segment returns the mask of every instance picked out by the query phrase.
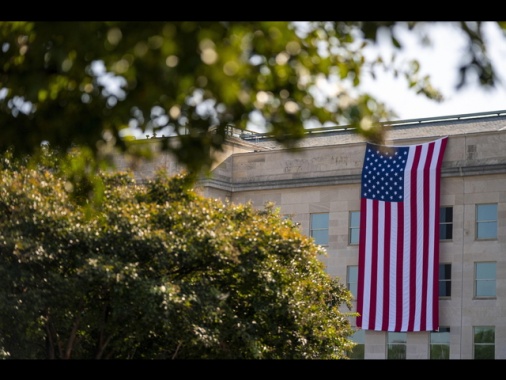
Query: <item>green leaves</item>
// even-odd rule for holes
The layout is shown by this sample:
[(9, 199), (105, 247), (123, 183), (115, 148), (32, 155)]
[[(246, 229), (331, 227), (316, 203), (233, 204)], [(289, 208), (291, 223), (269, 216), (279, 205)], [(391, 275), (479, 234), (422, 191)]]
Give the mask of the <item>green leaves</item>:
[(346, 339), (353, 333), (347, 317), (354, 315), (340, 310), (352, 300), (349, 292), (326, 274), (317, 256), (323, 253), (289, 221), (282, 219), (272, 204), (260, 211), (249, 205), (233, 205), (201, 197), (191, 189), (192, 180), (183, 175), (168, 177), (160, 173), (146, 186), (136, 186), (128, 173), (98, 174), (103, 185), (103, 201), (92, 211), (68, 190), (66, 172), (74, 166), (73, 172), (82, 173), (82, 162), (71, 156), (64, 171), (41, 166), (36, 171), (18, 162), (15, 171), (5, 165), (0, 172), (0, 301), (0, 334), (5, 355), (15, 359), (73, 358), (78, 359), (233, 359), (319, 359), (344, 358), (351, 343)]

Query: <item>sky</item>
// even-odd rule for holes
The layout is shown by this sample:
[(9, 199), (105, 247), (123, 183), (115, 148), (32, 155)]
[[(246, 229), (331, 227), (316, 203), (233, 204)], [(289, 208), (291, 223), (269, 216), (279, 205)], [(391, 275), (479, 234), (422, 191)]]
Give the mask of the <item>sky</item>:
[[(441, 104), (430, 100), (409, 90), (405, 81), (394, 79), (392, 75), (382, 74), (375, 80), (364, 79), (363, 88), (385, 103), (397, 113), (399, 117), (391, 120), (400, 120), (433, 117), (506, 110), (506, 37), (497, 25), (488, 21), (485, 26), (487, 48), (502, 83), (497, 85), (493, 91), (487, 91), (478, 84), (470, 85), (459, 90), (455, 90), (458, 79), (458, 64), (463, 55), (464, 40), (460, 31), (443, 24), (435, 23), (428, 34), (433, 42), (433, 47), (423, 47), (408, 35), (399, 39), (409, 44), (403, 53), (406, 58), (415, 58), (420, 61), (422, 73), (430, 75), (433, 86), (437, 88), (442, 92), (445, 99)], [(382, 54), (390, 52), (382, 48)]]

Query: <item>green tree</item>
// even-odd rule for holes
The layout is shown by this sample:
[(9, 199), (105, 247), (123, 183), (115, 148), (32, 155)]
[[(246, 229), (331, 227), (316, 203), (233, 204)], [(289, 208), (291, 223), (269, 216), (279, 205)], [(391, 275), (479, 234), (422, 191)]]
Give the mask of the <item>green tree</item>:
[[(178, 145), (166, 145), (191, 172), (210, 167), (210, 149), (221, 149), (229, 127), (244, 129), (252, 117), (259, 116), (264, 120), (266, 131), (289, 147), (303, 137), (308, 122), (350, 125), (369, 140), (381, 141), (384, 130), (379, 122), (392, 116), (388, 108), (366, 93), (351, 92), (364, 75), (373, 75), (378, 69), (385, 69), (405, 78), (407, 85), (415, 91), (438, 101), (441, 96), (426, 77), (420, 77), (417, 61), (407, 67), (397, 64), (396, 59), (385, 63), (381, 57), (366, 60), (362, 47), (375, 43), (382, 30), (386, 31), (394, 47), (403, 48), (396, 36), (400, 28), (424, 37), (423, 32), (432, 22), (307, 22), (302, 29), (299, 22), (197, 22), (189, 21), (167, 22), (105, 22), (0, 22), (1, 53), (0, 58), (0, 124), (2, 128), (1, 151), (12, 146), (15, 154), (33, 153), (43, 140), (64, 151), (74, 144), (88, 146), (95, 152), (112, 145), (134, 150), (128, 143), (131, 129), (143, 130), (146, 137), (180, 135)], [(474, 71), (482, 85), (494, 85), (496, 78), (488, 56), (479, 21), (454, 23), (468, 36), (467, 60), (460, 66), (461, 86), (468, 80), (468, 72)], [(321, 80), (336, 80), (342, 87), (342, 92), (334, 95), (318, 93), (316, 84)], [(106, 87), (106, 81), (116, 78), (117, 88)]]
[(50, 157), (35, 169), (6, 155), (0, 166), (0, 352), (5, 358), (18, 359), (342, 359), (352, 350), (350, 318), (356, 314), (351, 313), (351, 294), (339, 281), (326, 273), (318, 257), (326, 252), (301, 233), (296, 224), (282, 218), (272, 203), (259, 211), (251, 205), (234, 205), (200, 196), (192, 188), (192, 180), (183, 174), (170, 178), (160, 172), (147, 186), (136, 185), (130, 173), (99, 174), (103, 184), (103, 201), (90, 212), (68, 189), (69, 181)]

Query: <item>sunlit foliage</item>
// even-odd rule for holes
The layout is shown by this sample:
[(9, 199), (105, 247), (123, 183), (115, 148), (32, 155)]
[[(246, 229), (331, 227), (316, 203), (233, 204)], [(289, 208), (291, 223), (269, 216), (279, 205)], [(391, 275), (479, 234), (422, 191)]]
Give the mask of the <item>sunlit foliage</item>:
[(0, 164), (0, 356), (12, 359), (342, 359), (354, 347), (349, 338), (353, 332), (350, 326), (351, 295), (342, 283), (326, 274), (319, 257), (326, 253), (289, 220), (283, 219), (272, 204), (259, 211), (250, 205), (234, 205), (202, 197), (192, 190), (190, 181), (183, 174), (170, 178), (161, 173), (145, 186), (136, 185), (129, 173), (99, 174), (103, 185), (102, 202), (92, 207), (73, 195), (64, 172), (49, 159), (35, 170), (5, 155)]

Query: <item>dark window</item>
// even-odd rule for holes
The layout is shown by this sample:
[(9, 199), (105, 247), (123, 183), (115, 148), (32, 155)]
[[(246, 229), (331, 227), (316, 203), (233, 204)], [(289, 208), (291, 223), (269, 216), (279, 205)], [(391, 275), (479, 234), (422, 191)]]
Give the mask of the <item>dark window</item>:
[(453, 207), (441, 207), (440, 210), (440, 240), (452, 240), (453, 236)]
[(451, 264), (445, 263), (443, 264), (439, 264), (439, 297), (451, 297)]

